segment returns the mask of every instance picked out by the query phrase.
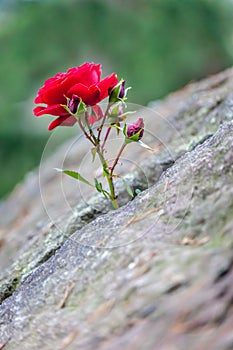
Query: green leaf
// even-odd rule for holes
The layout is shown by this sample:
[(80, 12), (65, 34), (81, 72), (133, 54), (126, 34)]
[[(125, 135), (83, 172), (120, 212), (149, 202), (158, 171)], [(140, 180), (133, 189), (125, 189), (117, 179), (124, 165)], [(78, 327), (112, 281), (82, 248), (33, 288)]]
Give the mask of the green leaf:
[(65, 174), (70, 176), (71, 177), (84, 183), (90, 185), (88, 186), (93, 186), (89, 181), (84, 178), (77, 172), (69, 170), (65, 170), (56, 168), (54, 168), (56, 171), (61, 172)]
[(102, 184), (102, 183), (97, 180), (98, 179), (94, 178), (95, 183), (95, 187), (97, 191), (103, 194), (103, 195), (106, 199), (110, 198), (110, 197), (109, 193), (105, 190), (103, 189)]
[(75, 113), (74, 115), (70, 110), (67, 105), (61, 104), (61, 105), (67, 112), (75, 117)]
[(103, 168), (103, 176), (108, 176), (109, 174), (109, 170), (107, 168)]
[(133, 88), (132, 87), (128, 87), (125, 89), (124, 100), (127, 100), (127, 95), (129, 90)]
[(102, 183), (97, 180), (97, 178), (94, 178), (95, 186), (95, 187), (98, 192), (102, 192), (103, 188), (102, 190)]
[(103, 196), (107, 199), (110, 198), (108, 192), (104, 190), (102, 192)]
[(111, 124), (124, 121), (130, 114), (133, 114), (137, 112), (135, 111), (129, 111), (127, 112), (126, 112), (122, 114), (118, 115), (119, 114), (113, 114), (111, 113), (108, 119), (108, 122)]
[(97, 151), (96, 148), (92, 148), (91, 150), (92, 156), (92, 162), (94, 162)]
[(119, 102), (114, 104), (117, 104), (112, 108), (110, 113), (109, 116), (109, 117), (114, 116), (116, 117), (117, 115), (118, 117), (120, 104)]
[[(142, 129), (139, 130), (139, 131), (130, 137), (127, 136), (127, 132), (125, 135), (125, 144), (127, 144), (133, 142), (138, 142), (138, 144), (140, 140), (139, 140)], [(144, 147), (143, 145), (142, 147)]]
[(114, 108), (113, 106), (108, 114), (108, 121), (110, 124), (118, 122), (119, 117), (118, 119), (120, 104), (119, 102), (114, 104)]
[(124, 130), (118, 125), (116, 124), (112, 124), (108, 127), (112, 128), (116, 128), (119, 132)]
[(121, 130), (123, 130), (119, 127), (117, 128), (116, 129), (117, 137), (119, 135)]
[(126, 123), (124, 124), (123, 133), (127, 139), (127, 124)]
[(128, 194), (132, 197), (134, 197), (134, 194), (131, 187), (129, 185), (125, 180), (125, 179), (122, 178), (122, 181)]
[(122, 86), (122, 82), (123, 80), (122, 78), (114, 88), (113, 88), (109, 97), (109, 102), (111, 103), (115, 103), (119, 101), (120, 100), (119, 98), (119, 94)]
[(86, 111), (86, 107), (85, 103), (81, 100), (80, 100), (78, 108), (77, 114), (81, 114)]
[(138, 142), (140, 146), (147, 149), (147, 150), (154, 151), (153, 149), (144, 143), (140, 140)]
[(120, 115), (119, 118), (121, 121), (125, 120), (128, 116), (129, 115), (136, 113), (136, 111), (130, 111), (126, 112)]

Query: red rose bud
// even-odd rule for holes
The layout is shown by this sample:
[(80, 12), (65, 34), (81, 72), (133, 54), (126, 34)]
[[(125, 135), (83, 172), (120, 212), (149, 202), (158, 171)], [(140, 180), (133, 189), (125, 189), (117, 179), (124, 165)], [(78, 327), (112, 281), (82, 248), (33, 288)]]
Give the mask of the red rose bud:
[(72, 95), (72, 97), (68, 104), (68, 107), (72, 114), (75, 114), (77, 111), (79, 106), (80, 100), (80, 98), (76, 95)]
[(125, 80), (123, 80), (121, 84), (121, 87), (119, 93), (119, 98), (122, 99), (124, 97), (125, 93)]
[(116, 86), (109, 90), (109, 101), (110, 103), (114, 103), (119, 101), (123, 99), (125, 95), (125, 80), (121, 80)]
[(144, 129), (144, 125), (143, 118), (139, 118), (136, 122), (132, 124), (127, 127), (127, 131), (126, 132), (127, 138), (132, 139), (134, 141), (138, 141), (143, 137)]

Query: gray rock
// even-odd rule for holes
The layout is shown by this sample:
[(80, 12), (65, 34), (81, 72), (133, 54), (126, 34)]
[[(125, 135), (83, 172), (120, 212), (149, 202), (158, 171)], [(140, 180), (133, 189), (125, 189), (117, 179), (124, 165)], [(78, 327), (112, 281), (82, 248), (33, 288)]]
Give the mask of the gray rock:
[[(69, 209), (59, 197), (59, 177), (50, 169), (63, 161), (65, 145), (55, 154), (42, 164), (40, 171), (40, 188), (38, 184), (38, 172), (31, 173), (0, 206), (4, 219), (1, 225), (1, 264), (2, 268), (0, 290), (0, 349), (108, 349), (123, 349), (194, 350), (204, 349), (225, 350), (233, 348), (232, 328), (233, 324), (232, 304), (233, 296), (233, 113), (233, 70), (231, 69), (200, 82), (193, 84), (140, 112), (144, 114), (148, 131), (144, 140), (158, 150), (151, 155), (135, 147), (130, 147), (126, 157), (138, 161), (129, 169), (129, 165), (123, 164), (121, 171), (134, 190), (140, 189), (141, 193), (131, 200), (125, 193), (120, 180), (116, 186), (121, 207), (116, 211), (111, 210), (110, 203), (86, 189), (76, 195), (72, 182), (65, 183), (66, 194), (70, 205)], [(71, 153), (66, 161), (70, 167), (85, 155), (86, 144), (82, 143), (77, 161), (77, 152)], [(46, 208), (41, 204), (40, 190)]]

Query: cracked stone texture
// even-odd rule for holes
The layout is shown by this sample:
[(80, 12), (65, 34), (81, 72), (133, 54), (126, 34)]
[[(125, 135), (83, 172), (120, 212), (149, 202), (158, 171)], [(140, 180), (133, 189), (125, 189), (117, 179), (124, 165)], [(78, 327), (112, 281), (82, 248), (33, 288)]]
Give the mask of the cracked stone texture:
[[(54, 167), (61, 167), (68, 144), (63, 146), (41, 165), (40, 174), (36, 171), (28, 175), (25, 179), (0, 206), (1, 219), (0, 228), (0, 261), (1, 265), (0, 286), (0, 349), (100, 349), (111, 349), (206, 350), (229, 350), (233, 348), (233, 186), (233, 68), (191, 85), (169, 96), (163, 101), (157, 101), (139, 112), (144, 117), (148, 131), (143, 140), (156, 150), (151, 154), (140, 148), (130, 146), (124, 156), (126, 161), (118, 168), (135, 190), (139, 188), (142, 192), (131, 201), (118, 180), (117, 187), (121, 208), (113, 212), (109, 203), (85, 187), (78, 191), (75, 183), (62, 177), (67, 203), (61, 195), (61, 177), (53, 171)], [(85, 158), (87, 145), (82, 139), (65, 159), (67, 166), (71, 167)], [(113, 138), (111, 146), (113, 153), (118, 143)], [(87, 173), (91, 170), (84, 165), (83, 171)]]

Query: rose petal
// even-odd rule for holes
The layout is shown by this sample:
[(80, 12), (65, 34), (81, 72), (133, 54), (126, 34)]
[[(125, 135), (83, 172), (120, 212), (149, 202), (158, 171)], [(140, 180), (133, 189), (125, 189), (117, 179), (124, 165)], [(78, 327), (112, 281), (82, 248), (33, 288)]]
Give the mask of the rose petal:
[(71, 97), (73, 94), (76, 95), (81, 98), (86, 105), (90, 105), (88, 106), (94, 105), (100, 101), (100, 91), (98, 87), (99, 86), (93, 85), (88, 88), (88, 87), (84, 85), (79, 83), (71, 87), (72, 88), (68, 90), (67, 95), (69, 97)]
[(74, 85), (79, 83), (84, 85), (88, 87), (98, 84), (100, 80), (101, 74), (101, 65), (99, 64), (89, 63), (87, 62), (82, 65), (78, 67), (74, 67), (69, 69), (66, 73), (57, 73), (54, 77), (47, 79), (44, 83), (43, 87), (39, 89), (38, 93), (35, 99), (35, 103), (44, 103), (49, 105), (60, 104), (64, 104), (66, 101), (67, 91)]
[(48, 130), (51, 130), (57, 127), (58, 126), (72, 126), (78, 121), (72, 116), (61, 116), (51, 122), (48, 127)]
[(98, 64), (90, 63), (87, 62), (82, 65), (76, 68), (79, 69), (75, 72), (76, 71), (72, 71), (72, 67), (67, 73), (69, 74), (76, 75), (77, 79), (76, 83), (80, 83), (88, 87), (96, 84), (100, 81), (101, 74), (102, 72), (101, 68), (101, 64)]
[(65, 104), (66, 102), (66, 95), (67, 91), (71, 86), (75, 84), (77, 80), (75, 76), (72, 76), (64, 78), (62, 80), (58, 80), (52, 84), (44, 88), (41, 88), (44, 90), (40, 92), (42, 93), (43, 103), (45, 103), (49, 105), (61, 104)]
[(101, 100), (107, 97), (109, 93), (108, 94), (109, 89), (112, 89), (118, 82), (117, 74), (113, 73), (112, 74), (108, 76), (101, 81), (99, 82), (98, 86), (100, 90), (101, 94), (100, 96), (100, 100)]
[(87, 96), (88, 92), (88, 87), (80, 83), (73, 85), (67, 92), (67, 97), (72, 98), (72, 95), (76, 95), (82, 99), (84, 101), (85, 96)]
[[(66, 73), (57, 73), (55, 76), (50, 78), (45, 81), (43, 86), (39, 89), (38, 93), (34, 101), (36, 103), (57, 104), (57, 97), (55, 103), (53, 102), (49, 103), (50, 101), (47, 100), (46, 97), (47, 92), (51, 90), (50, 89), (58, 85), (62, 85), (60, 84), (66, 79), (67, 75)], [(63, 94), (62, 93), (62, 98), (64, 98)], [(60, 103), (62, 103), (61, 100)]]
[(59, 104), (51, 106), (45, 107), (43, 107), (39, 106), (34, 108), (33, 112), (35, 116), (40, 116), (46, 114), (48, 114), (56, 116), (69, 116), (69, 114), (65, 109), (64, 107)]
[(33, 112), (35, 116), (39, 116), (45, 113), (42, 112), (47, 108), (45, 107), (38, 106), (34, 108), (33, 111)]
[(92, 105), (92, 109), (94, 113), (94, 114), (91, 115), (89, 119), (89, 123), (92, 124), (93, 124), (97, 121), (103, 118), (103, 112), (100, 106), (96, 105), (94, 105), (93, 107)]
[(40, 89), (39, 89), (37, 97), (35, 99), (35, 103), (45, 103), (49, 105), (60, 104), (65, 104), (66, 102), (66, 93), (69, 88), (73, 85), (79, 82), (79, 76), (77, 68), (73, 68), (73, 74), (61, 73), (55, 75), (55, 77), (51, 78), (49, 78), (46, 82), (45, 80), (44, 86)]
[(95, 105), (101, 101), (101, 93), (99, 87), (97, 85), (93, 85), (89, 87), (88, 92), (88, 96), (86, 104), (90, 106), (94, 106)]

